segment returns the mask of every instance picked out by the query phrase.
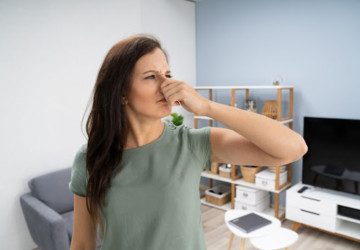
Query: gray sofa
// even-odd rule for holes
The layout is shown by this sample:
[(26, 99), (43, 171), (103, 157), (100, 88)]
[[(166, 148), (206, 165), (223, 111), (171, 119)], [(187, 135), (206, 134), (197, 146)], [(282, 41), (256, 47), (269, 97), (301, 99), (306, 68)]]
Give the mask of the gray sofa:
[[(31, 192), (24, 194), (20, 197), (20, 201), (22, 209), (31, 237), (41, 250), (69, 250), (72, 236), (73, 224), (74, 195), (69, 189), (68, 185), (71, 178), (71, 167), (70, 167), (33, 178), (28, 183)], [(100, 231), (98, 226), (97, 250), (101, 250), (101, 244)]]

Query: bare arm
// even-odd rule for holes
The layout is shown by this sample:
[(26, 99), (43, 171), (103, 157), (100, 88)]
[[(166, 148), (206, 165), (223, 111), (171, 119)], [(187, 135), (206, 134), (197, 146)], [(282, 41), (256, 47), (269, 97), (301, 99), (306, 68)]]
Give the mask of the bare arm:
[(234, 164), (253, 165), (261, 166), (262, 165), (274, 166), (281, 165), (295, 161), (302, 157), (307, 151), (307, 146), (302, 136), (280, 123), (274, 120), (261, 115), (211, 101), (210, 100), (206, 115), (229, 127), (231, 129), (215, 128), (211, 128), (212, 160), (215, 162), (225, 162)]
[(74, 195), (74, 219), (73, 232), (70, 250), (85, 250), (96, 249), (97, 239), (97, 226), (91, 218), (86, 206), (86, 198)]
[(178, 105), (179, 100), (183, 108), (190, 112), (200, 115), (204, 115), (212, 118), (228, 127), (230, 129), (216, 128), (211, 128), (210, 133), (210, 137), (212, 154), (211, 158), (213, 162), (237, 164), (242, 165), (255, 165), (260, 166), (264, 165), (271, 166), (277, 166), (295, 161), (302, 157), (307, 151), (307, 146), (302, 136), (276, 121), (259, 114), (254, 113), (211, 101), (200, 95), (197, 91), (187, 84), (173, 79), (168, 79), (161, 75), (162, 82), (160, 86), (162, 92), (167, 101), (172, 105)]

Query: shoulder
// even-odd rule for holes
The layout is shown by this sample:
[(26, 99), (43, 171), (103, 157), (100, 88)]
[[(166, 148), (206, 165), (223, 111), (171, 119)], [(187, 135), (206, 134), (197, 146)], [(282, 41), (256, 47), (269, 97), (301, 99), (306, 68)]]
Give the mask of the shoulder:
[(178, 135), (182, 135), (186, 133), (188, 133), (188, 132), (191, 128), (184, 124), (178, 126), (174, 124), (170, 121), (165, 121), (167, 125), (169, 131), (173, 133)]
[(87, 148), (87, 145), (89, 144), (86, 143), (84, 144), (80, 147), (79, 151), (86, 152)]
[(86, 143), (82, 145), (81, 145), (78, 150), (77, 153), (78, 154), (85, 154), (86, 156), (87, 148), (87, 143)]
[(210, 135), (210, 133), (211, 127), (193, 128), (188, 126), (184, 124), (177, 126), (170, 122), (168, 122), (169, 130), (171, 130), (179, 136), (193, 138), (200, 137), (198, 136)]
[(87, 144), (88, 143), (81, 145), (77, 151), (75, 157), (74, 161), (74, 165), (79, 165), (79, 164), (83, 165), (86, 161)]

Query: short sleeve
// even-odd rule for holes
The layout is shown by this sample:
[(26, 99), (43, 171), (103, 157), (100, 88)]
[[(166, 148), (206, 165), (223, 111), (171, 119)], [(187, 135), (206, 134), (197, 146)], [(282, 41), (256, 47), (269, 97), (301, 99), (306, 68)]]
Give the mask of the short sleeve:
[(69, 183), (69, 188), (71, 192), (77, 195), (82, 197), (86, 197), (87, 178), (86, 161), (86, 144), (84, 144), (77, 152), (74, 159), (71, 172), (71, 179)]
[(211, 152), (210, 135), (210, 131), (211, 127), (204, 127), (199, 129), (189, 128), (188, 133), (187, 132), (190, 149), (195, 155), (199, 160), (201, 164), (201, 170), (205, 169), (210, 170), (211, 170)]

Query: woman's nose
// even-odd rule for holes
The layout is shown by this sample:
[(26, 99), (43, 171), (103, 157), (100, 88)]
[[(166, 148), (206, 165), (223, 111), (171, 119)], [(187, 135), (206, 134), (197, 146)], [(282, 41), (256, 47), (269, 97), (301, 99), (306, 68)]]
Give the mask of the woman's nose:
[(166, 78), (165, 75), (165, 73), (157, 72), (159, 73), (157, 73), (159, 78), (163, 80)]

